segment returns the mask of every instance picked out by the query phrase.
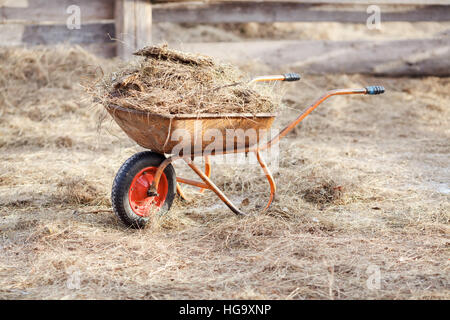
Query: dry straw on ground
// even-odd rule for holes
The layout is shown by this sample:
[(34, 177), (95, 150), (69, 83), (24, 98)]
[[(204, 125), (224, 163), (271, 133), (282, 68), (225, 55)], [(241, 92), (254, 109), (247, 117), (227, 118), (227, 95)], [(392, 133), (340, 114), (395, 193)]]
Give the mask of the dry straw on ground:
[(232, 65), (220, 63), (208, 57), (169, 49), (166, 45), (146, 47), (138, 51), (134, 54), (145, 58), (134, 61), (125, 67), (105, 76), (103, 80), (96, 83), (89, 91), (104, 105), (114, 104), (122, 107), (146, 111), (158, 114), (189, 114), (212, 113), (260, 113), (271, 112), (275, 110), (279, 102), (271, 86), (257, 85), (251, 86), (247, 84), (248, 80), (244, 74)]
[[(269, 211), (260, 212), (268, 198), (268, 184), (259, 166), (213, 165), (212, 178), (237, 205), (250, 214), (246, 217), (237, 217), (209, 191), (200, 194), (188, 186), (184, 191), (192, 199), (188, 202), (178, 201), (164, 217), (157, 216), (145, 230), (127, 230), (114, 216), (109, 203), (111, 184), (120, 165), (134, 153), (142, 150), (112, 121), (99, 134), (96, 130), (97, 119), (79, 83), (85, 80), (87, 71), (99, 64), (106, 70), (118, 61), (100, 60), (79, 48), (59, 49), (11, 50), (6, 60), (0, 59), (1, 72), (0, 105), (0, 299), (355, 299), (448, 299), (450, 214), (449, 166), (450, 78), (405, 79), (374, 78), (358, 75), (304, 75), (303, 81), (288, 84), (284, 103), (289, 106), (275, 119), (274, 128), (281, 128), (298, 115), (305, 106), (328, 89), (383, 84), (388, 92), (382, 96), (334, 97), (319, 107), (293, 132), (280, 142), (279, 169), (273, 171), (277, 186), (277, 196)], [(375, 266), (381, 273), (380, 289), (370, 290), (366, 282)], [(189, 168), (175, 162), (177, 176), (191, 178)], [(262, 74), (263, 66), (249, 64), (249, 73)]]
[(80, 81), (88, 81), (95, 78), (95, 74), (100, 63), (96, 57), (79, 47), (68, 48), (60, 46), (58, 47), (48, 48), (42, 47), (35, 50), (31, 50), (16, 48), (0, 48), (0, 92), (0, 105), (2, 108), (15, 109), (20, 108), (24, 111), (27, 112), (38, 104), (52, 102), (50, 97), (58, 98), (65, 95), (70, 90), (80, 87)]

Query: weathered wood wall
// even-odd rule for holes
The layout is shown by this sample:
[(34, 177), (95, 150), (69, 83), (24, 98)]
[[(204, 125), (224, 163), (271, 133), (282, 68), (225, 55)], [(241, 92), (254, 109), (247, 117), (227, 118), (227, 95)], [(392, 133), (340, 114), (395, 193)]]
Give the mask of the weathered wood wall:
[(247, 61), (262, 62), (283, 72), (289, 71), (319, 73), (361, 73), (377, 75), (406, 76), (424, 76), (428, 75), (441, 76), (450, 76), (450, 39), (419, 39), (376, 41), (289, 40), (279, 41), (258, 41), (244, 44), (238, 43), (190, 43), (180, 45), (181, 49), (194, 52), (199, 52), (232, 62)]
[(115, 29), (118, 42), (117, 54), (122, 57), (128, 57), (137, 49), (145, 46), (151, 44), (152, 28), (152, 9), (150, 0), (115, 0)]
[[(126, 58), (136, 49), (151, 43), (151, 27), (153, 22), (200, 23), (331, 21), (354, 23), (366, 23), (368, 4), (379, 4), (382, 11), (382, 21), (450, 21), (450, 0), (375, 0), (367, 1), (345, 0), (227, 0), (200, 2), (154, 0), (152, 5), (149, 0), (0, 0), (0, 46), (35, 45), (51, 45), (59, 43), (78, 44), (104, 56), (119, 55)], [(363, 72), (379, 74), (394, 74), (419, 75), (423, 74), (450, 75), (450, 37), (440, 39), (393, 41), (366, 41), (362, 42), (336, 41), (270, 41), (238, 43), (186, 44), (185, 49), (218, 55), (229, 59), (245, 57), (262, 60), (278, 67), (290, 63), (297, 63), (299, 68), (313, 72)], [(70, 15), (66, 9), (72, 5), (80, 6), (81, 13), (81, 29), (67, 29), (66, 22)]]
[[(0, 46), (37, 45), (51, 45), (59, 43), (65, 43), (81, 45), (96, 53), (105, 56), (116, 56), (117, 47), (115, 40), (114, 11), (114, 1), (105, 0), (0, 0)], [(73, 4), (81, 8), (81, 29), (68, 29), (66, 22), (70, 15), (66, 9)]]
[[(285, 2), (270, 0), (272, 1), (230, 1), (201, 3), (203, 2), (178, 2), (153, 5), (154, 22), (201, 23), (232, 23), (255, 22), (333, 22), (356, 23), (365, 23), (368, 17), (367, 10), (368, 4), (357, 4), (355, 0), (352, 4), (340, 3), (337, 11), (336, 6), (325, 3), (312, 3), (312, 1)], [(379, 4), (382, 14), (382, 22), (399, 21), (417, 22), (422, 21), (450, 21), (450, 6), (444, 5), (428, 5), (424, 6), (410, 5)]]

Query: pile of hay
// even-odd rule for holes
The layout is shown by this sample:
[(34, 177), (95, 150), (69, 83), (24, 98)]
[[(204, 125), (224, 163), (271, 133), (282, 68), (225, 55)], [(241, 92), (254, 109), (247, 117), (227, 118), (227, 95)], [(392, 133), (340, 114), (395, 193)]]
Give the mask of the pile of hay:
[(68, 101), (68, 97), (77, 97), (77, 101), (81, 100), (79, 95), (83, 92), (79, 82), (89, 82), (98, 78), (96, 66), (101, 65), (105, 68), (104, 60), (99, 59), (79, 46), (69, 47), (61, 45), (53, 47), (34, 47), (33, 49), (8, 47), (0, 48), (0, 110), (7, 108), (10, 113), (18, 109), (27, 111), (37, 105), (41, 109), (47, 109), (50, 104), (53, 109), (63, 101)]
[(231, 65), (218, 63), (209, 57), (186, 53), (170, 49), (166, 45), (145, 47), (134, 54), (145, 58), (134, 62), (121, 69), (106, 76), (96, 84), (91, 92), (99, 99), (102, 105), (107, 106), (111, 104), (127, 108), (146, 111), (151, 113), (162, 114), (240, 113), (254, 113), (273, 112), (278, 104), (277, 99), (272, 86), (257, 85), (251, 86), (247, 85), (248, 80), (243, 73)]

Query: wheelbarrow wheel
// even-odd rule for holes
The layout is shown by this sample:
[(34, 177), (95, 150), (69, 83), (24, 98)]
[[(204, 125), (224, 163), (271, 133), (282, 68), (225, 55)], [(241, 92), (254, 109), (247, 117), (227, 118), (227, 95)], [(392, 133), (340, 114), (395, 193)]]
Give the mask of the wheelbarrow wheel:
[(122, 222), (126, 225), (133, 228), (144, 228), (150, 217), (155, 214), (165, 214), (170, 208), (176, 194), (176, 175), (172, 165), (168, 165), (161, 176), (157, 192), (151, 191), (150, 186), (154, 178), (157, 168), (166, 158), (164, 155), (155, 152), (145, 151), (136, 154), (129, 158), (121, 167), (116, 175), (113, 184), (111, 197), (113, 210)]

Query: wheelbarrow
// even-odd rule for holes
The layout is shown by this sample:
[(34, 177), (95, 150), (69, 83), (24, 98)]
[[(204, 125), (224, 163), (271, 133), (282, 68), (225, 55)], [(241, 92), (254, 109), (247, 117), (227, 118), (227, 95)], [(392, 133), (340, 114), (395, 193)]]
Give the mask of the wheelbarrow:
[[(192, 114), (162, 115), (124, 108), (116, 105), (109, 105), (105, 108), (127, 135), (142, 147), (151, 150), (137, 153), (123, 163), (115, 177), (112, 187), (112, 206), (115, 213), (125, 225), (134, 228), (143, 228), (152, 215), (166, 213), (171, 207), (176, 195), (187, 199), (179, 184), (186, 184), (200, 188), (200, 192), (211, 189), (235, 214), (245, 215), (217, 186), (210, 178), (211, 170), (210, 157), (232, 153), (254, 153), (268, 181), (270, 188), (270, 196), (264, 210), (268, 209), (275, 197), (276, 185), (272, 175), (260, 153), (280, 141), (320, 104), (330, 97), (340, 95), (363, 94), (374, 95), (384, 93), (384, 88), (380, 86), (370, 86), (365, 88), (332, 90), (327, 92), (308, 107), (297, 117), (268, 142), (260, 143), (260, 136), (256, 135), (255, 139), (235, 139), (231, 145), (220, 144), (208, 152), (208, 141), (201, 140), (197, 143), (198, 133), (196, 127), (200, 122), (202, 132), (211, 129), (225, 137), (227, 130), (246, 129), (253, 129), (258, 132), (270, 129), (276, 115), (271, 113), (249, 114)], [(192, 170), (197, 174), (201, 181), (177, 177), (172, 163), (182, 158)], [(249, 82), (272, 81), (295, 81), (300, 79), (299, 74), (290, 73), (282, 75), (264, 76), (255, 78)], [(205, 170), (203, 171), (193, 163), (196, 157), (205, 157)], [(182, 141), (169, 138), (181, 130), (184, 134)]]

